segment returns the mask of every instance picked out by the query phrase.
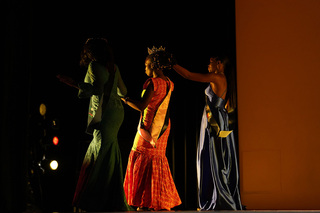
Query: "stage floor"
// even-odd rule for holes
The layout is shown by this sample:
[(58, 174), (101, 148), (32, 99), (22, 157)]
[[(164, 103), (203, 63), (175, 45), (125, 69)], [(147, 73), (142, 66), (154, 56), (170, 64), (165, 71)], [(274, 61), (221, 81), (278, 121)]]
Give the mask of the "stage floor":
[[(207, 211), (187, 210), (183, 210), (185, 211), (179, 210), (175, 210), (177, 211), (127, 211), (127, 213), (150, 213), (159, 212), (163, 213), (167, 212), (188, 213), (202, 213), (200, 212), (207, 213), (213, 212), (222, 213), (267, 213), (320, 213), (320, 210), (243, 210), (239, 211), (227, 210), (217, 210)], [(28, 210), (23, 213), (42, 213), (44, 212), (38, 209), (29, 209), (29, 212)], [(51, 213), (71, 213), (74, 211), (54, 211)], [(123, 212), (112, 212), (115, 213), (126, 213), (122, 211)], [(44, 211), (50, 213), (50, 211)]]
[[(214, 211), (202, 211), (203, 213), (207, 212), (228, 213), (244, 212), (245, 213), (316, 213), (314, 212), (320, 213), (320, 210), (245, 210), (237, 211), (221, 210), (218, 210)], [(163, 213), (168, 212), (189, 213), (199, 213), (199, 211), (194, 211), (190, 210), (188, 211), (141, 211), (141, 213), (146, 213), (159, 212)], [(129, 211), (126, 213), (139, 213), (136, 211)], [(54, 213), (73, 213), (71, 212), (51, 212)], [(113, 212), (116, 213), (125, 213), (123, 212)], [(29, 213), (29, 211), (28, 211), (24, 213)], [(39, 213), (42, 213), (42, 211), (39, 211)], [(105, 213), (109, 213), (111, 212), (107, 212)], [(31, 212), (34, 213), (34, 212), (35, 211)], [(37, 212), (36, 210), (35, 212)]]
[[(205, 212), (203, 213), (210, 212), (227, 213), (234, 213), (238, 212), (251, 213), (311, 213), (318, 212), (320, 213), (320, 210), (244, 210), (238, 211), (228, 210), (224, 210), (206, 211), (199, 211), (193, 210), (195, 211), (189, 210), (187, 211), (158, 211), (159, 212), (170, 212), (187, 213), (196, 213)], [(156, 211), (143, 211), (141, 212), (143, 213), (158, 212)], [(135, 212), (137, 213), (137, 211), (132, 211), (129, 213)], [(120, 213), (124, 213), (122, 212), (117, 212)]]

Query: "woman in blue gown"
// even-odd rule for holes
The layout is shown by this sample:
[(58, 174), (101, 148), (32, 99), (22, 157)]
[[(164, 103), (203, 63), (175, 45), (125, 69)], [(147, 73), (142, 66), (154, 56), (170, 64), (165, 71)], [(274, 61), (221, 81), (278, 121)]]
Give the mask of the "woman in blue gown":
[(199, 82), (210, 83), (205, 91), (206, 99), (206, 104), (203, 113), (197, 152), (197, 170), (199, 210), (242, 210), (242, 206), (240, 198), (239, 187), (239, 174), (238, 169), (237, 154), (233, 132), (229, 130), (229, 125), (228, 110), (235, 109), (235, 97), (233, 89), (235, 87), (230, 78), (232, 70), (228, 58), (211, 57), (208, 67), (208, 73), (193, 73), (177, 64), (173, 66), (174, 70), (182, 76), (187, 79)]

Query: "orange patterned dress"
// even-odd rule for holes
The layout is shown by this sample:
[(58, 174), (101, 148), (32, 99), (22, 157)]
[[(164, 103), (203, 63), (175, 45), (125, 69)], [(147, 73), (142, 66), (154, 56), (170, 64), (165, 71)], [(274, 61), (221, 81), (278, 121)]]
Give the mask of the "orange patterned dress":
[[(170, 119), (167, 128), (156, 142), (156, 147), (154, 147), (137, 132), (134, 145), (129, 156), (128, 164), (124, 182), (124, 188), (128, 204), (132, 206), (149, 208), (156, 210), (166, 209), (168, 210), (181, 204), (181, 201), (176, 188), (172, 177), (167, 159), (165, 155), (166, 151), (168, 137), (170, 132)], [(166, 96), (168, 88), (173, 89), (173, 84), (170, 80), (166, 81), (160, 78), (152, 78), (147, 80), (143, 87), (146, 89), (149, 83), (153, 83), (154, 89), (154, 96), (141, 117), (141, 124), (145, 130), (149, 129), (159, 106)]]

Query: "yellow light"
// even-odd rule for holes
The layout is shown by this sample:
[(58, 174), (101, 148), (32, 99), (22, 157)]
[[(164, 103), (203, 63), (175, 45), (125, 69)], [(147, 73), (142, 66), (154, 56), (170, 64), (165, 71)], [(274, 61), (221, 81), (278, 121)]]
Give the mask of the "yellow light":
[(52, 170), (56, 170), (58, 167), (58, 162), (56, 160), (52, 160), (50, 163), (50, 167)]
[(42, 103), (41, 102), (39, 109), (40, 114), (43, 116), (45, 116), (46, 112), (46, 105)]

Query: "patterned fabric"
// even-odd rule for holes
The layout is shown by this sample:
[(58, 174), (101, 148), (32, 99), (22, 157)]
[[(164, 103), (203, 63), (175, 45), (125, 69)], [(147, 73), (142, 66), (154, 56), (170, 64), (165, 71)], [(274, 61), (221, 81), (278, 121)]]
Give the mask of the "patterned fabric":
[[(153, 83), (154, 91), (155, 91), (150, 103), (144, 111), (142, 122), (143, 120), (143, 123), (144, 129), (149, 130), (149, 129), (151, 125), (155, 114), (159, 106), (162, 102), (166, 95), (169, 82), (167, 82), (160, 78), (149, 78), (145, 83), (143, 87), (144, 90), (146, 90), (151, 81)], [(172, 85), (172, 91), (174, 87)], [(172, 82), (170, 84), (174, 85)]]
[[(139, 133), (136, 134), (135, 143), (129, 157), (127, 169), (124, 184), (125, 193), (127, 198), (128, 204), (133, 206), (151, 208), (155, 210), (167, 209), (168, 210), (176, 206), (181, 204), (181, 201), (177, 191), (172, 177), (167, 159), (165, 155), (166, 151), (168, 137), (170, 132), (171, 124), (169, 120), (169, 124), (166, 130), (157, 141), (156, 148), (153, 148), (151, 144), (142, 138)], [(153, 118), (159, 106), (165, 97), (167, 93), (168, 84), (169, 82), (159, 78), (153, 78), (146, 81), (143, 88), (146, 89), (149, 83), (153, 82), (154, 90), (154, 95), (150, 103), (141, 117), (143, 126), (147, 130), (150, 128)]]

